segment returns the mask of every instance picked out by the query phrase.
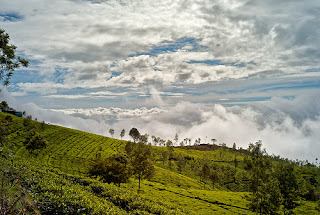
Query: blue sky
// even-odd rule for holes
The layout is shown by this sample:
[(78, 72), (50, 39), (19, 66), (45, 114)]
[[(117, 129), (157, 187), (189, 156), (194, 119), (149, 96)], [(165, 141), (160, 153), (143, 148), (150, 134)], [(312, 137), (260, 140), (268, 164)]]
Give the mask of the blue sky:
[[(47, 103), (50, 99), (61, 108), (70, 108), (65, 100), (72, 100), (80, 106), (94, 107), (95, 105), (114, 106), (139, 106), (141, 97), (151, 97), (150, 91), (153, 87), (160, 91), (165, 101), (168, 96), (168, 105), (174, 105), (180, 101), (195, 97), (203, 103), (228, 101), (228, 106), (234, 100), (246, 104), (260, 98), (272, 98), (275, 92), (281, 91), (281, 96), (296, 96), (314, 89), (319, 89), (317, 82), (320, 73), (318, 61), (319, 53), (319, 31), (315, 28), (319, 19), (319, 3), (307, 1), (302, 4), (298, 1), (289, 1), (287, 7), (271, 1), (267, 4), (262, 1), (233, 1), (173, 2), (165, 1), (159, 4), (155, 1), (145, 2), (124, 1), (120, 5), (119, 1), (72, 1), (66, 0), (48, 5), (43, 2), (29, 4), (23, 1), (16, 0), (11, 2), (3, 1), (0, 11), (0, 24), (10, 35), (13, 41), (19, 48), (19, 53), (31, 62), (30, 68), (17, 72), (8, 90), (16, 96), (21, 96), (24, 102), (29, 99), (44, 108), (53, 108)], [(200, 98), (208, 93), (220, 95), (207, 101)], [(181, 86), (183, 90), (175, 100), (170, 95)], [(115, 98), (119, 92), (126, 92), (125, 99)], [(111, 93), (93, 94), (104, 91)]]
[[(126, 0), (120, 2), (116, 0), (101, 1), (75, 0), (48, 1), (36, 0), (32, 1), (16, 0), (10, 1), (0, 0), (0, 25), (10, 36), (11, 42), (18, 47), (17, 53), (30, 61), (30, 67), (16, 71), (7, 90), (16, 101), (22, 104), (32, 104), (42, 109), (58, 110), (66, 113), (77, 112), (77, 117), (91, 118), (82, 110), (99, 115), (102, 108), (117, 108), (126, 110), (134, 110), (132, 116), (141, 116), (141, 108), (165, 110), (173, 110), (181, 108), (181, 112), (185, 111), (180, 104), (187, 104), (196, 110), (202, 109), (204, 115), (190, 114), (198, 124), (208, 122), (209, 116), (217, 117), (218, 109), (211, 110), (210, 114), (206, 110), (207, 106), (223, 105), (226, 109), (225, 113), (231, 113), (239, 107), (244, 111), (254, 110), (256, 115), (274, 116), (264, 111), (271, 110), (287, 117), (295, 125), (303, 124), (293, 121), (298, 118), (290, 114), (298, 112), (280, 108), (282, 104), (299, 101), (303, 98), (315, 97), (320, 91), (320, 2), (311, 0), (285, 0), (280, 2), (272, 0), (262, 0), (186, 1)], [(316, 119), (319, 113), (315, 107), (302, 122)], [(168, 122), (173, 130), (188, 133), (186, 129), (175, 125), (173, 121)], [(318, 107), (314, 99), (309, 99), (309, 106)], [(221, 131), (219, 135), (222, 140), (228, 136)], [(253, 124), (261, 123), (255, 118), (250, 118)], [(301, 127), (292, 126), (292, 130), (301, 131)], [(264, 130), (253, 137), (253, 140), (263, 134)], [(161, 134), (170, 136), (162, 130)], [(280, 109), (273, 110), (274, 106)]]

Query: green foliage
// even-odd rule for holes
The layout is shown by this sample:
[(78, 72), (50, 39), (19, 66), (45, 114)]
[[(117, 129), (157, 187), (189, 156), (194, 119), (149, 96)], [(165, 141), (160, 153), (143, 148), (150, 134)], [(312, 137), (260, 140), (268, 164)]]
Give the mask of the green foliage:
[(134, 143), (132, 151), (128, 154), (130, 159), (130, 163), (132, 168), (132, 172), (135, 177), (139, 180), (139, 189), (140, 191), (140, 186), (142, 178), (143, 179), (149, 179), (153, 176), (154, 172), (154, 168), (152, 160), (152, 154), (151, 147), (142, 143), (143, 142)]
[(177, 167), (179, 172), (182, 173), (183, 171), (186, 166), (187, 162), (184, 156), (180, 153), (177, 157)]
[(293, 164), (281, 163), (277, 168), (277, 178), (279, 182), (279, 186), (282, 198), (283, 210), (290, 214), (297, 205), (299, 189), (298, 179), (297, 175), (298, 175), (294, 168)]
[(9, 85), (10, 81), (9, 81), (11, 76), (13, 75), (14, 70), (18, 69), (21, 66), (27, 67), (30, 63), (26, 60), (20, 57), (15, 55), (16, 47), (15, 45), (9, 44), (10, 38), (8, 34), (2, 29), (0, 29), (0, 81), (2, 81), (3, 86), (5, 86)]
[(210, 170), (209, 166), (207, 162), (204, 162), (201, 167), (199, 172), (200, 180), (201, 181), (203, 182), (209, 179), (210, 175)]
[[(23, 118), (12, 116), (12, 121), (7, 124), (4, 141), (12, 146), (8, 151), (17, 154), (12, 159), (17, 173), (22, 174), (19, 190), (27, 193), (26, 197), (32, 210), (37, 210), (42, 214), (253, 214), (247, 205), (251, 203), (244, 198), (252, 193), (239, 191), (248, 191), (250, 186), (249, 180), (252, 176), (244, 161), (250, 159), (250, 155), (245, 159), (246, 151), (234, 150), (217, 146), (206, 147), (209, 151), (202, 150), (203, 146), (197, 146), (198, 151), (194, 147), (174, 148), (171, 161), (171, 169), (168, 165), (168, 158), (162, 163), (162, 152), (168, 153), (167, 147), (153, 147), (145, 145), (151, 152), (150, 161), (154, 167), (153, 177), (149, 180), (140, 180), (142, 188), (138, 195), (136, 187), (139, 181), (138, 177), (129, 180), (120, 187), (113, 183), (108, 184), (86, 175), (92, 159), (114, 157), (118, 154), (124, 154), (127, 147), (129, 154), (134, 152), (136, 144), (101, 136), (52, 125), (44, 125), (45, 129), (41, 129), (41, 123), (31, 121), (31, 130), (23, 126)], [(299, 188), (299, 196), (305, 198), (317, 198), (319, 175), (319, 169), (311, 166), (294, 166), (293, 173), (297, 175), (297, 181)], [(271, 165), (271, 169), (267, 168), (266, 174), (275, 179), (274, 185), (268, 181), (264, 185), (269, 187), (261, 187), (262, 195), (275, 191), (281, 196), (281, 204), (283, 198), (281, 193), (277, 162), (267, 156), (262, 159)], [(48, 144), (35, 155), (27, 149), (24, 143), (28, 134), (32, 129), (43, 136)], [(296, 214), (317, 214), (317, 202), (304, 201), (301, 197), (299, 201), (293, 201), (298, 205), (291, 211)], [(210, 178), (200, 182), (199, 173), (205, 161), (210, 169)], [(27, 164), (29, 171), (25, 168), (17, 168), (18, 158), (25, 158), (31, 161)], [(0, 114), (0, 122), (5, 122), (7, 114)], [(14, 200), (14, 192), (9, 192), (7, 196)], [(281, 210), (285, 211), (283, 204), (278, 211), (272, 211), (277, 214)], [(27, 208), (19, 205), (17, 209)], [(211, 183), (215, 186), (203, 186)], [(272, 198), (267, 196), (270, 203)], [(271, 206), (266, 203), (264, 207)], [(235, 166), (235, 155), (237, 161)]]
[(45, 148), (48, 144), (46, 140), (43, 135), (40, 134), (33, 130), (31, 130), (28, 137), (27, 136), (26, 145), (26, 149), (34, 151), (35, 150), (39, 150)]
[(121, 182), (122, 183), (128, 182), (130, 175), (130, 171), (128, 161), (128, 159), (124, 156), (120, 154), (116, 154), (103, 160), (99, 158), (93, 160), (89, 170), (89, 174), (95, 176), (101, 176), (104, 182), (117, 184), (119, 187)]
[(120, 135), (121, 139), (124, 137), (125, 133), (125, 129), (122, 129)]
[(23, 124), (27, 129), (31, 129), (32, 125), (33, 125), (32, 116), (28, 116), (24, 118), (23, 119)]
[(129, 137), (130, 135), (135, 143), (140, 137), (140, 132), (137, 130), (139, 129), (133, 128), (129, 131)]
[(11, 132), (12, 134), (12, 123), (13, 119), (11, 115), (7, 115), (7, 114), (2, 118), (0, 118), (0, 156), (6, 159), (13, 156), (12, 151), (12, 147), (13, 147), (9, 140), (9, 136)]
[(246, 198), (250, 201), (249, 208), (253, 211), (257, 213), (269, 214), (273, 214), (279, 210), (281, 197), (279, 187), (279, 183), (275, 175), (272, 165), (271, 161), (266, 157), (266, 153), (264, 149), (262, 149), (262, 144), (260, 140), (254, 144), (249, 144), (249, 149), (251, 156), (246, 158), (245, 162), (250, 173), (250, 188), (253, 193)]
[(109, 132), (111, 136), (112, 138), (114, 134), (114, 129), (109, 129)]
[(136, 144), (130, 141), (128, 141), (125, 146), (125, 150), (128, 155), (130, 155), (132, 152), (134, 148), (135, 145)]
[(38, 214), (35, 206), (35, 202), (31, 200), (30, 190), (26, 189), (26, 185), (30, 185), (27, 180), (25, 175), (27, 170), (23, 165), (17, 165), (13, 163), (8, 161), (8, 159), (1, 159), (0, 162), (0, 214)]
[(143, 134), (145, 135), (140, 135), (139, 140), (141, 142), (144, 144), (148, 144), (148, 140), (149, 136), (148, 134)]
[(9, 107), (7, 102), (6, 101), (2, 101), (0, 104), (0, 108), (2, 112), (6, 112), (4, 111)]
[(317, 205), (315, 209), (320, 212), (320, 200), (319, 200)]

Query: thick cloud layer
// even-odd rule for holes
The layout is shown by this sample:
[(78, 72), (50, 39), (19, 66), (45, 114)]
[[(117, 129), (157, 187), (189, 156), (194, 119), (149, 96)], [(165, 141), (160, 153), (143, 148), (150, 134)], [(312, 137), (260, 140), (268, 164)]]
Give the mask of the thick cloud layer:
[[(87, 109), (51, 110), (45, 110), (33, 104), (20, 105), (8, 96), (1, 99), (6, 99), (10, 105), (23, 110), (37, 118), (38, 120), (86, 131), (109, 136), (108, 131), (111, 128), (115, 129), (115, 135), (117, 138), (123, 128), (128, 132), (132, 127), (138, 128), (141, 133), (146, 133), (160, 137), (164, 139), (173, 139), (177, 132), (181, 141), (185, 138), (191, 138), (193, 144), (195, 139), (201, 138), (202, 143), (209, 142), (213, 138), (217, 139), (219, 143), (226, 143), (230, 148), (234, 142), (239, 147), (247, 148), (248, 144), (262, 139), (264, 146), (269, 154), (274, 154), (293, 159), (307, 159), (312, 162), (319, 156), (320, 146), (319, 142), (320, 138), (320, 105), (319, 101), (320, 97), (318, 93), (307, 95), (293, 99), (286, 99), (275, 97), (269, 102), (257, 105), (249, 106), (239, 106), (225, 107), (221, 105), (214, 105), (194, 104), (187, 102), (182, 102), (173, 107), (164, 106), (160, 108), (123, 109), (117, 108), (106, 109), (106, 108)], [(127, 134), (125, 139), (130, 139)]]

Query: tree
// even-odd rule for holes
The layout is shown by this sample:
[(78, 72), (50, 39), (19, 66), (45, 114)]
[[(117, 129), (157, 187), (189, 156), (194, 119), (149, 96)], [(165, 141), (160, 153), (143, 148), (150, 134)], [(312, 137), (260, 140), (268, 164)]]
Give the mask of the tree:
[[(185, 138), (184, 140), (184, 144), (187, 145), (189, 140), (189, 138)], [(182, 142), (183, 142), (183, 141), (182, 140)]]
[(184, 168), (185, 168), (186, 164), (186, 160), (184, 156), (180, 153), (179, 154), (177, 157), (177, 167), (179, 172), (181, 173)]
[(298, 205), (296, 202), (298, 200), (298, 196), (299, 186), (297, 175), (298, 175), (294, 168), (293, 164), (282, 163), (278, 166), (277, 171), (277, 177), (279, 182), (279, 186), (282, 198), (283, 209), (285, 215), (287, 211), (289, 215), (290, 214), (291, 214), (293, 209)]
[(233, 145), (232, 149), (235, 150), (236, 150), (236, 143), (233, 143)]
[(173, 143), (171, 140), (167, 140), (166, 144), (167, 152), (168, 152), (169, 166), (170, 170), (172, 167), (172, 159), (174, 159), (174, 155), (173, 154), (174, 150)]
[(153, 135), (151, 138), (153, 143), (153, 145), (155, 145), (156, 146), (159, 142), (160, 138)]
[(43, 120), (40, 124), (40, 130), (43, 132), (45, 130), (46, 126), (45, 120), (44, 122)]
[(177, 133), (176, 132), (174, 140), (175, 142), (176, 145), (179, 139), (179, 137)]
[(276, 212), (280, 207), (281, 197), (279, 187), (279, 183), (275, 175), (276, 175), (273, 167), (271, 161), (267, 158), (267, 154), (264, 148), (263, 150), (261, 141), (259, 141), (254, 144), (250, 143), (248, 150), (252, 156), (246, 157), (244, 161), (246, 165), (246, 169), (249, 170), (250, 177), (249, 178), (249, 184), (252, 194), (246, 197), (250, 201), (249, 208), (254, 212), (262, 214), (272, 214)]
[(122, 139), (125, 135), (125, 129), (122, 129), (120, 135), (121, 139), (122, 141)]
[(110, 128), (112, 129), (109, 129), (109, 132), (112, 138), (113, 138), (114, 133), (114, 129)]
[(215, 144), (217, 140), (213, 138), (211, 140), (213, 145), (215, 145)]
[(184, 142), (182, 140), (179, 145), (181, 146), (179, 147), (184, 147)]
[(7, 102), (6, 101), (2, 101), (0, 104), (0, 108), (2, 112), (5, 112), (8, 107), (9, 107)]
[(33, 151), (39, 149), (45, 148), (47, 145), (48, 144), (46, 140), (42, 135), (38, 133), (34, 130), (32, 129), (27, 136), (25, 143), (28, 150), (32, 150)]
[(222, 175), (224, 174), (222, 174), (220, 169), (217, 167), (218, 166), (214, 164), (212, 167), (212, 169), (210, 171), (210, 175), (209, 177), (212, 183), (213, 189), (218, 182), (218, 185), (221, 181)]
[(140, 137), (140, 132), (137, 130), (139, 129), (133, 128), (129, 131), (129, 136), (131, 136), (135, 143)]
[(163, 166), (165, 163), (168, 159), (168, 151), (167, 150), (163, 150), (160, 152), (161, 160), (163, 162)]
[(236, 177), (238, 162), (237, 157), (235, 154), (234, 163), (234, 183), (236, 181)]
[(167, 142), (163, 139), (160, 139), (159, 137), (159, 145), (161, 146), (165, 146), (165, 142)]
[(33, 116), (29, 115), (24, 118), (23, 119), (23, 124), (26, 128), (27, 130), (31, 131), (31, 128), (32, 130), (35, 126), (35, 125), (32, 120), (32, 117)]
[(126, 145), (125, 146), (125, 150), (128, 156), (129, 155), (132, 153), (132, 152), (134, 148), (135, 144), (136, 143), (130, 142), (132, 141), (127, 141)]
[[(20, 57), (15, 55), (15, 52), (17, 47), (11, 44), (9, 44), (10, 38), (8, 34), (2, 29), (0, 29), (0, 82), (1, 80), (3, 87), (8, 86), (10, 82), (9, 80), (10, 78), (13, 74), (14, 70), (18, 69), (20, 66), (27, 67), (30, 63), (26, 60)], [(0, 93), (1, 91), (3, 89), (0, 89)]]
[(171, 154), (172, 156), (173, 150), (173, 142), (171, 140), (167, 140), (166, 145), (166, 146), (168, 150)]
[(130, 170), (128, 164), (128, 160), (124, 155), (120, 154), (117, 154), (107, 158), (104, 160), (100, 158), (93, 160), (91, 165), (89, 169), (89, 174), (95, 176), (101, 176), (104, 182), (109, 183), (113, 183), (119, 186), (120, 188), (120, 184), (128, 181), (130, 177)]
[(140, 135), (139, 139), (140, 141), (141, 142), (145, 144), (149, 143), (148, 142), (149, 134), (143, 134), (145, 135)]
[(141, 180), (143, 179), (147, 179), (151, 178), (154, 174), (155, 171), (152, 160), (151, 161), (152, 155), (151, 146), (146, 145), (140, 142), (138, 143), (134, 143), (134, 145), (133, 149), (129, 155), (133, 174), (139, 181), (139, 192), (140, 190), (141, 184)]
[(200, 178), (201, 183), (202, 182), (205, 182), (210, 176), (210, 170), (209, 166), (207, 162), (204, 162), (201, 167), (200, 170), (199, 174)]

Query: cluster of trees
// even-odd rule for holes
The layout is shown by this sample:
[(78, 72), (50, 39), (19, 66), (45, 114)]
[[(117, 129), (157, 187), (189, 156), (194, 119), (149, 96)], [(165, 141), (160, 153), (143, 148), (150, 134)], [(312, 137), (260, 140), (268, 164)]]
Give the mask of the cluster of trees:
[(271, 214), (279, 209), (282, 203), (284, 212), (290, 214), (297, 205), (296, 202), (298, 199), (298, 182), (297, 175), (293, 167), (289, 164), (277, 164), (280, 166), (275, 166), (270, 158), (268, 158), (266, 151), (262, 147), (261, 141), (251, 144), (249, 146), (250, 156), (247, 156), (245, 160), (246, 168), (250, 174), (250, 189), (252, 193), (246, 198), (250, 201), (249, 208), (255, 212), (261, 214)]
[(259, 142), (249, 144), (249, 148), (250, 156), (246, 156), (244, 161), (246, 170), (249, 172), (249, 178), (251, 195), (247, 196), (247, 198), (250, 202), (249, 206), (252, 211), (261, 214), (273, 214), (282, 208), (284, 214), (293, 214), (293, 209), (298, 206), (298, 200), (302, 198), (313, 201), (318, 201), (320, 196), (319, 183), (315, 176), (320, 173), (311, 172), (308, 166), (301, 167), (298, 169), (294, 162), (290, 162), (282, 160), (276, 162), (272, 157), (267, 155), (266, 150), (262, 148), (262, 144), (260, 140)]
[[(153, 175), (155, 171), (153, 160), (151, 145), (147, 145), (147, 139), (145, 135), (140, 135), (139, 131), (135, 128), (132, 128), (128, 134), (134, 139), (134, 142), (127, 142), (125, 147), (126, 155), (122, 154), (116, 154), (112, 156), (103, 159), (100, 154), (93, 160), (91, 165), (89, 168), (89, 174), (94, 176), (98, 176), (102, 178), (105, 182), (117, 184), (119, 187), (121, 183), (127, 182), (132, 175), (137, 178), (139, 182), (139, 192), (141, 187), (141, 180), (146, 179), (150, 179)], [(124, 129), (123, 134), (124, 136)]]
[[(158, 137), (152, 136), (151, 138), (153, 145), (166, 146), (160, 150), (157, 150), (157, 165), (176, 171), (186, 175), (188, 171), (197, 176), (203, 184), (211, 183), (214, 188), (233, 189), (235, 185), (239, 191), (249, 191), (252, 193), (246, 197), (250, 202), (248, 206), (253, 211), (260, 214), (273, 214), (282, 209), (284, 214), (292, 214), (294, 209), (298, 206), (298, 200), (302, 198), (309, 200), (318, 200), (320, 194), (319, 189), (319, 183), (315, 177), (315, 173), (307, 172), (308, 168), (301, 170), (302, 167), (288, 160), (278, 159), (274, 156), (269, 156), (263, 148), (261, 141), (249, 145), (248, 150), (237, 150), (235, 142), (229, 151), (244, 151), (244, 160), (239, 161), (235, 152), (233, 161), (227, 165), (220, 165), (216, 164), (209, 159), (194, 159), (190, 157), (175, 153), (173, 146), (178, 144), (178, 135), (176, 134), (173, 143), (170, 139), (166, 141)], [(148, 143), (149, 134), (141, 135), (136, 128), (132, 128), (129, 134), (134, 142), (127, 142), (126, 149), (127, 154), (123, 157), (123, 164), (127, 169), (130, 165), (130, 170), (121, 171), (131, 175), (135, 175), (139, 180), (139, 190), (140, 188), (140, 180), (144, 177), (149, 177), (148, 171), (153, 174), (152, 165), (147, 165), (148, 162), (152, 163), (150, 156), (152, 152), (150, 147), (152, 143)], [(226, 144), (220, 144), (220, 146), (214, 149), (220, 151), (220, 159), (223, 159), (224, 153), (227, 148)], [(191, 139), (185, 138), (179, 145), (190, 144)], [(109, 163), (114, 162), (115, 158), (113, 157), (107, 159)], [(195, 143), (200, 144), (201, 139), (197, 139)], [(216, 139), (212, 139), (213, 146), (216, 142)], [(124, 177), (123, 183), (129, 178)], [(113, 171), (117, 174), (117, 171)]]
[[(113, 136), (115, 132), (116, 131), (112, 128), (110, 128), (109, 131), (110, 134), (113, 139)], [(120, 133), (121, 140), (125, 135), (125, 129), (122, 129)]]

